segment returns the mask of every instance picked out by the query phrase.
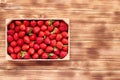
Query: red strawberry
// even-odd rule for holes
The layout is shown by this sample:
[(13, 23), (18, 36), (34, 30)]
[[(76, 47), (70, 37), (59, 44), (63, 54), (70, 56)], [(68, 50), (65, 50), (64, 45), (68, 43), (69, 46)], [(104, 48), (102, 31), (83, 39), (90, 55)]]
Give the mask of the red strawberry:
[(20, 38), (23, 38), (25, 36), (25, 32), (24, 31), (20, 31), (18, 34)]
[(36, 53), (34, 54), (33, 54), (32, 58), (34, 59), (38, 59), (39, 57), (40, 56)]
[(25, 44), (22, 46), (22, 50), (23, 50), (25, 51), (29, 49), (29, 45)]
[(41, 28), (37, 26), (33, 28), (33, 31), (35, 34), (39, 33), (40, 29)]
[(63, 38), (62, 41), (63, 44), (67, 45), (68, 43), (68, 39)]
[(9, 54), (10, 52), (10, 54), (14, 52), (13, 48), (10, 46), (8, 46), (7, 50)]
[(14, 34), (14, 30), (8, 30), (7, 33), (9, 35), (13, 35)]
[(60, 58), (64, 58), (67, 54), (67, 52), (63, 51), (61, 51), (60, 54)]
[(50, 34), (51, 33), (47, 30), (44, 32), (46, 36), (49, 36)]
[(10, 23), (9, 27), (10, 29), (14, 29), (15, 28), (15, 24), (13, 22), (11, 23)]
[(56, 42), (57, 44), (56, 40), (51, 40), (51, 41), (50, 45), (54, 47), (55, 45), (56, 47)]
[(50, 44), (50, 40), (47, 36), (47, 38), (45, 38), (44, 43), (46, 44)]
[(13, 41), (9, 44), (13, 47), (15, 47), (17, 45), (16, 41)]
[(34, 34), (33, 33), (30, 37), (30, 40), (33, 40), (31, 41), (36, 40), (37, 36)]
[(22, 58), (20, 51), (17, 55), (17, 59), (22, 59)]
[(56, 46), (57, 46), (58, 49), (62, 49), (63, 47), (63, 46), (62, 42), (58, 41)]
[(16, 46), (14, 49), (15, 54), (16, 53), (20, 52), (21, 48), (22, 47)]
[(48, 31), (53, 31), (54, 27), (53, 25), (49, 26), (48, 27)]
[(44, 50), (45, 48), (46, 50), (47, 45), (45, 43), (41, 43), (40, 46), (40, 48)]
[(55, 39), (56, 38), (56, 34), (50, 34), (49, 38), (51, 39)]
[(50, 59), (58, 59), (58, 56), (56, 54), (52, 53), (50, 53), (49, 56)]
[(62, 39), (62, 35), (61, 34), (57, 34), (56, 39), (58, 41), (60, 41)]
[(61, 22), (59, 28), (60, 31), (67, 31), (68, 30), (68, 26), (65, 22)]
[(33, 55), (35, 51), (34, 48), (29, 48), (28, 51), (29, 54), (32, 55)]
[(63, 50), (68, 52), (68, 46), (66, 45), (67, 46), (63, 46)]
[(35, 27), (37, 23), (35, 22), (37, 21), (32, 20), (34, 21), (30, 21), (32, 22), (30, 23), (32, 27)]
[(28, 36), (24, 36), (24, 42), (29, 44), (30, 42), (30, 38)]
[(7, 41), (9, 42), (13, 41), (13, 37), (10, 35), (7, 36)]
[(23, 23), (26, 27), (30, 25), (28, 24), (30, 24), (28, 20), (24, 20)]
[(52, 52), (53, 51), (53, 47), (49, 46), (47, 46), (46, 51), (47, 52)]
[(29, 54), (30, 53), (25, 52), (24, 55), (24, 59), (30, 59), (31, 58)]
[(18, 33), (15, 33), (13, 37), (14, 37), (14, 40), (18, 40), (19, 38)]
[(42, 31), (39, 32), (39, 37), (43, 37), (44, 36), (44, 32)]
[(54, 54), (59, 55), (60, 54), (60, 50), (58, 48), (54, 48)]
[(43, 53), (41, 56), (42, 59), (47, 59), (48, 58), (48, 54), (47, 53)]
[(22, 46), (24, 43), (23, 39), (19, 39), (17, 42), (18, 46)]
[(26, 27), (26, 32), (27, 34), (31, 34), (32, 32), (32, 28), (30, 27)]
[(21, 21), (17, 20), (15, 22), (16, 25), (21, 25), (22, 24)]
[(54, 21), (53, 25), (57, 27), (59, 27), (60, 23), (59, 21)]
[(40, 48), (38, 44), (34, 44), (34, 49), (37, 50)]
[(46, 25), (42, 25), (41, 28), (42, 32), (43, 31), (47, 30), (47, 26)]
[(19, 32), (20, 29), (19, 26), (16, 26), (15, 28), (15, 32)]
[(9, 55), (13, 58), (11, 59), (17, 59), (17, 55), (14, 53), (13, 53)]
[(53, 28), (55, 29), (50, 33), (53, 34), (55, 33), (58, 34), (60, 33), (60, 30), (57, 28)]
[(68, 33), (66, 32), (62, 32), (62, 36), (65, 38), (69, 37), (68, 36)]
[(50, 20), (46, 20), (48, 21), (45, 21), (45, 24), (48, 26), (52, 24)]
[(20, 25), (20, 30), (25, 30), (26, 29), (25, 25), (21, 24), (23, 25)]
[(29, 44), (30, 47), (33, 47), (34, 45), (34, 41), (31, 41)]
[(42, 20), (40, 20), (36, 23), (40, 26), (42, 26), (44, 23), (44, 21)]
[(42, 43), (44, 39), (41, 37), (37, 37), (36, 42), (38, 44)]
[(44, 52), (43, 49), (39, 49), (38, 52), (39, 56), (40, 55)]

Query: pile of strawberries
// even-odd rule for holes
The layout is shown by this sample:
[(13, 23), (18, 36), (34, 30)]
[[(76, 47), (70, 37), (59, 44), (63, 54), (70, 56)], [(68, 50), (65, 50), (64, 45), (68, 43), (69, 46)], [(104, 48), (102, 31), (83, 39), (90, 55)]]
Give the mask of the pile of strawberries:
[(8, 54), (13, 58), (11, 59), (61, 59), (65, 57), (68, 53), (68, 24), (62, 20), (52, 20), (48, 19), (50, 20), (15, 20), (11, 21), (9, 25), (7, 27), (7, 44), (8, 42), (7, 50)]

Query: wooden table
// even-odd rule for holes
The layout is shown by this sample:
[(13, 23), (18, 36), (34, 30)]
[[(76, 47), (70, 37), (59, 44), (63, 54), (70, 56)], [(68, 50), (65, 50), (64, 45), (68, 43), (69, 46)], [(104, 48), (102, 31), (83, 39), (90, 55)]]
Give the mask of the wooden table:
[[(120, 80), (120, 0), (0, 0), (0, 80)], [(50, 18), (68, 18), (70, 19), (70, 23), (71, 35), (70, 34), (71, 41), (70, 39), (71, 47), (71, 59), (70, 61), (66, 61), (42, 62), (14, 62), (6, 61), (5, 58), (5, 19), (10, 18), (31, 18), (35, 17), (37, 18), (41, 17)]]

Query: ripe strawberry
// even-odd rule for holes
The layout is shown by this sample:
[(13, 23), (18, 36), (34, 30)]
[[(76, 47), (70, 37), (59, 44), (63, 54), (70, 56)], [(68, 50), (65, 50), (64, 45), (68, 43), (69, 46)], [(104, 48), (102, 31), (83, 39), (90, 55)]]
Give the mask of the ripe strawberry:
[(13, 37), (10, 35), (7, 36), (7, 41), (9, 42), (13, 41)]
[(17, 59), (17, 55), (14, 53), (13, 53), (9, 55), (13, 58), (11, 59)]
[(27, 28), (29, 25), (30, 24), (28, 20), (24, 20), (23, 23)]
[(54, 54), (59, 55), (60, 54), (60, 50), (58, 48), (54, 48)]
[(67, 54), (67, 52), (63, 51), (61, 51), (60, 54), (60, 58), (64, 58)]
[(55, 47), (57, 43), (56, 40), (51, 40), (51, 41), (50, 45), (54, 47), (54, 45)]
[(63, 44), (67, 45), (68, 43), (68, 39), (64, 38), (63, 37), (62, 42)]
[(51, 39), (51, 40), (56, 38), (56, 34), (50, 34), (49, 38)]
[(66, 32), (62, 32), (62, 36), (65, 38), (69, 37), (68, 36), (68, 33)]
[(30, 21), (32, 22), (30, 23), (32, 27), (35, 27), (37, 23), (35, 22), (37, 21), (32, 20), (34, 21)]
[(54, 21), (53, 25), (57, 27), (59, 27), (60, 23), (59, 21)]
[(17, 20), (15, 22), (16, 25), (21, 25), (22, 24), (21, 21)]
[(32, 41), (36, 40), (37, 36), (34, 34), (33, 33), (30, 37), (31, 42)]
[(41, 56), (42, 59), (47, 59), (48, 58), (48, 54), (47, 53), (43, 53)]
[(36, 23), (40, 26), (42, 26), (44, 23), (44, 21), (42, 20), (40, 20)]
[(19, 32), (20, 29), (19, 26), (16, 26), (15, 28), (15, 32)]
[(23, 38), (25, 36), (25, 32), (24, 31), (20, 31), (18, 34), (20, 38)]
[(25, 52), (24, 55), (24, 59), (30, 59), (31, 58), (29, 54), (30, 53)]
[(9, 54), (10, 54), (14, 52), (13, 48), (10, 46), (8, 46), (7, 50)]
[(48, 21), (45, 21), (45, 25), (49, 26), (50, 25), (52, 24), (50, 20), (46, 20)]
[(47, 46), (46, 51), (47, 52), (52, 52), (53, 51), (53, 47), (49, 46)]
[(9, 44), (13, 47), (15, 47), (17, 45), (16, 41), (13, 41)]
[(18, 33), (15, 33), (13, 37), (14, 37), (14, 40), (18, 40), (19, 38)]
[(42, 43), (44, 39), (41, 37), (37, 37), (36, 42), (38, 44)]
[(55, 27), (53, 31), (50, 33), (53, 34), (55, 33), (58, 34), (60, 33), (60, 30), (59, 29)]
[(51, 33), (47, 30), (44, 32), (46, 36), (49, 36), (50, 34)]
[(24, 36), (24, 42), (29, 44), (30, 42), (30, 38), (28, 36)]
[(38, 59), (39, 57), (40, 56), (36, 53), (34, 54), (33, 54), (32, 58), (34, 59)]
[(67, 31), (68, 30), (68, 26), (65, 22), (61, 22), (59, 28), (59, 30), (63, 32), (63, 31)]
[(30, 27), (26, 27), (26, 32), (27, 34), (31, 34), (32, 32), (32, 28)]
[(39, 33), (40, 29), (41, 28), (37, 26), (33, 28), (33, 31), (35, 34)]
[(16, 53), (20, 52), (21, 48), (22, 47), (16, 46), (14, 49), (15, 54)]
[(34, 44), (34, 49), (37, 50), (40, 48), (38, 44)]
[(53, 31), (54, 27), (55, 26), (52, 25), (48, 26), (48, 31), (51, 31), (49, 32)]
[(14, 34), (14, 30), (8, 30), (7, 33), (9, 35), (13, 35)]
[(42, 32), (43, 31), (47, 30), (47, 26), (46, 25), (42, 25), (41, 28)]
[(11, 23), (10, 23), (9, 27), (10, 29), (14, 29), (15, 28), (15, 24), (13, 22)]
[(62, 39), (62, 35), (61, 34), (57, 34), (56, 39), (58, 41), (60, 41)]
[(29, 48), (28, 51), (29, 54), (32, 55), (33, 55), (35, 51), (34, 48)]
[(68, 46), (66, 44), (64, 47), (63, 45), (63, 50), (67, 52), (68, 52)]
[(47, 38), (45, 38), (44, 43), (46, 44), (50, 44), (50, 40), (47, 36)]
[(23, 25), (20, 25), (19, 29), (20, 27), (20, 30), (25, 30), (26, 29), (25, 25), (21, 24)]
[(50, 53), (49, 56), (50, 59), (58, 59), (58, 56), (56, 54), (52, 53)]
[(58, 41), (56, 46), (57, 46), (58, 49), (62, 49), (63, 47), (63, 46), (62, 42)]
[(17, 59), (22, 59), (22, 58), (20, 51), (17, 55)]
[(34, 41), (31, 41), (29, 44), (30, 47), (32, 48), (34, 45)]
[(40, 31), (38, 36), (41, 37), (45, 36), (44, 35), (44, 32), (42, 31)]
[(39, 49), (38, 52), (39, 56), (40, 55), (44, 52), (43, 49)]
[(22, 46), (24, 43), (23, 39), (19, 39), (17, 42), (18, 47), (19, 46)]
[(41, 43), (40, 46), (40, 48), (44, 50), (45, 48), (46, 50), (47, 45), (45, 43)]
[(25, 51), (29, 49), (29, 45), (25, 44), (22, 46), (22, 50), (23, 50)]

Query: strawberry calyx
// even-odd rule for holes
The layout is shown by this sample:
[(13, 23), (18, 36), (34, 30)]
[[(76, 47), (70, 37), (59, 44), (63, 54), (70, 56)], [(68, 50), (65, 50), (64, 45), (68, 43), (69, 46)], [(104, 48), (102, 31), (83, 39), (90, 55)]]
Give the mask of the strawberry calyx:
[(50, 33), (53, 34), (56, 32), (56, 28), (54, 28), (54, 30)]
[(49, 23), (50, 21), (49, 26), (51, 26), (54, 21), (55, 20), (50, 20)]
[(54, 54), (53, 53), (49, 53), (48, 56), (49, 57), (53, 56)]
[(30, 29), (29, 34), (30, 35), (32, 35), (32, 29)]
[(26, 51), (21, 51), (20, 53), (22, 58), (24, 58), (25, 52)]

